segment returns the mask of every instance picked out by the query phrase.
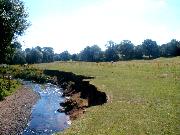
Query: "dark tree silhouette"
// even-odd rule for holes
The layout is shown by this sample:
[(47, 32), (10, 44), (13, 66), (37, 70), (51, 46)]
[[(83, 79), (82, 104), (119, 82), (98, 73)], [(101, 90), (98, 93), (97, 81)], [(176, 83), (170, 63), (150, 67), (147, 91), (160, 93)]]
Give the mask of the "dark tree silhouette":
[(71, 58), (71, 54), (67, 51), (65, 51), (59, 54), (59, 60), (62, 61), (69, 61)]
[(43, 55), (43, 60), (41, 61), (46, 62), (53, 62), (54, 60), (54, 52), (52, 47), (43, 47), (41, 51)]
[(159, 57), (159, 48), (156, 42), (157, 41), (154, 41), (150, 39), (145, 39), (147, 40), (144, 40), (142, 44), (143, 52), (144, 55), (149, 57), (149, 60), (151, 58), (155, 58)]
[(119, 59), (118, 51), (118, 47), (116, 43), (112, 41), (108, 41), (106, 45), (104, 45), (108, 48), (105, 50), (105, 60), (108, 61), (118, 61)]
[(88, 46), (81, 51), (79, 55), (80, 55), (80, 60), (83, 61), (96, 62), (101, 60), (102, 58), (102, 52), (100, 47), (96, 45), (92, 45), (94, 46), (89, 47), (91, 46)]
[(134, 45), (131, 41), (127, 40), (123, 40), (118, 46), (118, 47), (119, 54), (123, 60), (129, 60), (133, 58), (134, 52)]
[(27, 21), (28, 14), (27, 13), (25, 10), (24, 4), (22, 1), (18, 0), (0, 0), (0, 63), (4, 63), (7, 62), (8, 56), (10, 54), (14, 52), (11, 48), (13, 48), (13, 42), (16, 42), (17, 37), (20, 35), (22, 35), (29, 25), (29, 24)]

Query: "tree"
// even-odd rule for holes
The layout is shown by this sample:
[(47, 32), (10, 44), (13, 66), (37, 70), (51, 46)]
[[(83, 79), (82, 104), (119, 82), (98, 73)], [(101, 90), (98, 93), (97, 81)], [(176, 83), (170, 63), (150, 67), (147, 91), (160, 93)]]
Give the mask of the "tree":
[(142, 59), (143, 57), (143, 50), (141, 45), (138, 45), (134, 47), (134, 58), (137, 59)]
[(6, 61), (7, 63), (12, 64), (13, 62), (13, 58), (15, 54), (18, 50), (21, 50), (22, 45), (18, 42), (16, 41), (12, 43), (11, 44), (8, 48), (7, 46), (7, 52), (8, 52), (6, 56), (7, 60)]
[(87, 47), (83, 49), (80, 53), (80, 60), (83, 61), (92, 61), (93, 57), (92, 53), (91, 55), (91, 50), (90, 46), (87, 46)]
[(79, 55), (77, 54), (72, 54), (71, 57), (72, 61), (78, 61), (79, 59)]
[(36, 48), (32, 48), (31, 53), (31, 61), (32, 59), (31, 63), (41, 63), (43, 58), (43, 55), (41, 51), (40, 51)]
[(143, 52), (144, 55), (149, 57), (149, 59), (152, 58), (157, 58), (159, 55), (159, 48), (156, 42), (157, 41), (154, 41), (150, 39), (145, 39), (147, 40), (144, 40), (142, 44)]
[(180, 41), (178, 41), (176, 54), (178, 56), (180, 56)]
[(127, 40), (123, 40), (118, 46), (118, 50), (120, 55), (122, 59), (127, 60), (129, 60), (133, 58), (134, 52), (134, 45), (131, 41)]
[(17, 37), (20, 35), (22, 35), (29, 25), (29, 24), (27, 21), (28, 14), (27, 13), (25, 10), (24, 4), (22, 1), (18, 0), (0, 0), (0, 37), (0, 63), (8, 62), (7, 61), (7, 57), (9, 53), (13, 53), (14, 52), (8, 50), (12, 50), (9, 48), (13, 48), (12, 43), (15, 42), (16, 42)]
[(98, 45), (95, 45), (91, 46), (91, 52), (93, 55), (93, 60), (91, 61), (95, 62), (98, 62), (103, 60), (103, 53), (101, 49)]
[(53, 57), (53, 60), (56, 61), (60, 61), (59, 54), (55, 53)]
[(160, 48), (160, 55), (163, 57), (170, 57), (179, 56), (180, 54), (180, 42), (175, 39), (172, 39), (171, 41), (166, 44), (161, 45)]
[(65, 51), (59, 54), (59, 59), (62, 61), (69, 61), (71, 58), (71, 54), (67, 51)]
[(32, 64), (37, 63), (41, 63), (43, 58), (43, 54), (42, 53), (39, 49), (40, 48), (35, 47), (37, 48), (31, 48), (33, 49), (27, 48), (25, 50), (26, 58), (26, 62)]
[(115, 61), (119, 60), (118, 49), (118, 47), (116, 43), (112, 41), (108, 41), (106, 45), (104, 45), (108, 48), (105, 50), (104, 56), (105, 54), (105, 60), (108, 61)]
[(92, 45), (94, 46), (89, 47), (91, 46), (88, 46), (81, 51), (80, 56), (80, 60), (85, 61), (93, 62), (97, 62), (101, 60), (102, 58), (102, 53), (101, 48), (97, 45)]
[(180, 46), (180, 42), (175, 39), (173, 39), (168, 43), (167, 44), (167, 52), (169, 56), (176, 56), (180, 55), (179, 52)]
[(12, 62), (14, 64), (25, 64), (26, 63), (26, 59), (25, 54), (21, 49), (17, 49), (13, 57)]
[(52, 47), (45, 47), (41, 50), (44, 50), (42, 51), (43, 55), (43, 62), (53, 62), (54, 60), (54, 52)]
[(36, 46), (35, 49), (41, 52), (42, 52), (42, 48), (40, 46)]

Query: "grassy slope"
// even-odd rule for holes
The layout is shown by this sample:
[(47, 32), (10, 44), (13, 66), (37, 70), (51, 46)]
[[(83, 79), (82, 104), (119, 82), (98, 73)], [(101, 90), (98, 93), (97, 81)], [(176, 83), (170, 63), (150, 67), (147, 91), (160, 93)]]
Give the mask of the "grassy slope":
[(73, 122), (72, 126), (63, 133), (66, 134), (100, 134), (114, 135), (121, 134), (129, 135), (160, 134), (180, 134), (180, 63), (180, 57), (175, 58), (167, 59), (160, 59), (149, 61), (135, 61), (111, 63), (96, 63), (74, 62), (68, 62), (66, 63), (58, 62), (47, 64), (41, 64), (36, 66), (48, 69), (56, 69), (66, 71), (71, 71), (77, 74), (92, 76), (96, 77), (90, 82), (97, 86), (100, 90), (105, 91), (108, 95), (110, 99), (108, 103), (104, 105), (88, 108), (86, 113), (82, 117), (77, 120)]

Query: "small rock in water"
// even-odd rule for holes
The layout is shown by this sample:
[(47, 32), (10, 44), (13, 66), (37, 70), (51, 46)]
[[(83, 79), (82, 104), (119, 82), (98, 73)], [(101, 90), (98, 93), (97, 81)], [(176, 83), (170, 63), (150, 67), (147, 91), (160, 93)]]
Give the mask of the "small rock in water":
[(67, 100), (71, 98), (69, 97), (65, 97)]
[(71, 121), (69, 119), (67, 122), (68, 125), (71, 125)]
[(65, 112), (65, 109), (61, 107), (62, 108), (60, 108), (56, 111), (60, 113)]

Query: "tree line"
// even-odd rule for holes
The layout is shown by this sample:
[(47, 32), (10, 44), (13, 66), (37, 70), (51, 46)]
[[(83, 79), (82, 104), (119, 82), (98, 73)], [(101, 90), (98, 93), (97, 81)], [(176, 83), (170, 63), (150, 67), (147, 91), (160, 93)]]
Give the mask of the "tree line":
[(97, 45), (88, 46), (83, 49), (83, 50), (79, 52), (81, 53), (71, 54), (67, 51), (62, 51), (64, 52), (58, 54), (54, 52), (53, 48), (51, 47), (46, 47), (40, 48), (42, 47), (38, 46), (34, 48), (27, 48), (23, 51), (20, 47), (16, 49), (12, 59), (12, 64), (23, 64), (27, 63), (31, 64), (38, 63), (44, 63), (56, 61), (70, 61), (68, 60), (77, 61), (96, 62), (117, 61), (123, 60), (144, 59), (154, 59), (160, 57), (171, 57), (180, 56), (180, 42), (175, 39), (173, 39), (169, 42), (165, 44), (159, 45), (157, 45), (156, 41), (154, 41), (150, 39), (147, 39), (143, 41), (141, 45), (135, 45), (129, 40), (124, 40), (118, 44), (112, 41), (108, 41), (106, 45), (106, 50), (104, 51)]
[(55, 53), (54, 52), (53, 48), (49, 47), (44, 47), (42, 48), (39, 46), (32, 48), (27, 48), (24, 50), (21, 49), (21, 44), (17, 41), (17, 37), (22, 35), (27, 28), (30, 24), (28, 20), (28, 14), (25, 9), (24, 3), (20, 0), (0, 0), (0, 64), (4, 63), (13, 64), (18, 64), (31, 63), (29, 64), (46, 62), (61, 61), (67, 61), (71, 60), (76, 61), (99, 62), (104, 61), (117, 61), (121, 60), (144, 59), (152, 59), (160, 57), (172, 57), (180, 55), (180, 41), (173, 39), (169, 42), (161, 45), (157, 45), (157, 42), (150, 39), (146, 39), (139, 45), (135, 45), (129, 40), (124, 40), (120, 43), (116, 43), (112, 41), (108, 41), (106, 45), (106, 49), (104, 52), (98, 45), (88, 46), (83, 49), (83, 50), (76, 54), (70, 54), (67, 50), (59, 54)]

